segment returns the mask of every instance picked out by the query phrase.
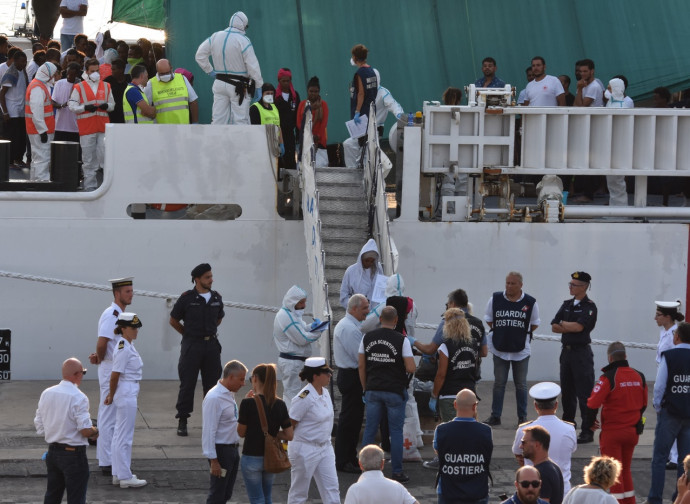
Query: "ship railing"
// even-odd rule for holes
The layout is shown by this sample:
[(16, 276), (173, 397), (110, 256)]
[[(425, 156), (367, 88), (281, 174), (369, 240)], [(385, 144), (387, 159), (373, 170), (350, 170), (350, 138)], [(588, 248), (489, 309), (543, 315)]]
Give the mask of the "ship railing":
[[(325, 271), (326, 257), (321, 234), (321, 222), (319, 210), (319, 192), (316, 185), (315, 169), (316, 151), (312, 135), (312, 118), (311, 107), (307, 104), (303, 131), (302, 150), (300, 161), (300, 179), (303, 193), (302, 200), (303, 217), (310, 287), (312, 296), (312, 309), (315, 317), (325, 320), (332, 320), (332, 312), (328, 298), (328, 284)], [(318, 343), (320, 347), (320, 354), (331, 361), (331, 342), (333, 328), (329, 326), (329, 338), (320, 338)]]
[(385, 180), (382, 159), (383, 153), (379, 143), (378, 131), (376, 121), (375, 103), (371, 103), (367, 132), (367, 141), (365, 161), (363, 165), (364, 172), (365, 192), (367, 196), (368, 222), (368, 231), (377, 243), (385, 275), (389, 276), (397, 272), (398, 253), (390, 232), (388, 213), (388, 205), (385, 188)]

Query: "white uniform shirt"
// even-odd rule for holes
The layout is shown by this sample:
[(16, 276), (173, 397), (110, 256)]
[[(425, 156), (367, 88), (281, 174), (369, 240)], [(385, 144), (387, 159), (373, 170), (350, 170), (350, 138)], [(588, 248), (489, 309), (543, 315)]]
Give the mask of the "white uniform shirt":
[[(512, 450), (515, 455), (522, 455), (522, 449), (520, 443), (523, 436), (524, 427), (539, 425), (544, 427), (549, 433), (553, 441), (550, 446), (549, 451), (549, 458), (553, 460), (560, 468), (564, 479), (564, 495), (570, 489), (571, 469), (571, 458), (577, 447), (577, 438), (574, 425), (563, 421), (554, 415), (541, 415), (535, 420), (521, 425), (517, 430)], [(530, 460), (525, 459), (525, 465), (534, 465)]]
[(399, 504), (413, 504), (416, 500), (401, 483), (384, 477), (382, 471), (378, 470), (370, 470), (362, 473), (357, 482), (350, 486), (347, 492), (345, 500), (345, 504), (379, 504), (383, 501)]
[(47, 443), (59, 443), (74, 446), (88, 445), (88, 439), (81, 435), (80, 431), (93, 426), (89, 412), (89, 401), (86, 395), (73, 383), (63, 379), (59, 384), (45, 389), (41, 395), (34, 420), (35, 429), (39, 435), (43, 434)]
[(673, 333), (677, 328), (677, 324), (675, 324), (667, 330), (664, 329), (662, 325), (660, 328), (660, 334), (656, 358), (657, 366), (661, 361), (661, 354), (666, 351), (674, 347), (673, 338)]
[(334, 330), (334, 336), (333, 351), (335, 363), (338, 368), (358, 368), (358, 351), (363, 335), (360, 329), (362, 323), (349, 313), (346, 313), (345, 317), (339, 321)]
[[(84, 32), (84, 16), (74, 16), (69, 18), (62, 18), (63, 23), (62, 25), (61, 34), (70, 35), (76, 35)], [(62, 0), (60, 3), (60, 7), (65, 7), (73, 11), (78, 11), (81, 5), (88, 5), (88, 0)]]
[[(249, 78), (255, 81), (258, 90), (263, 84), (259, 62), (256, 57), (252, 43), (245, 33), (245, 25), (243, 20), (238, 16), (233, 15), (227, 29), (214, 33), (200, 44), (195, 55), (195, 60), (204, 72), (209, 73), (213, 70), (220, 74), (231, 74)], [(210, 55), (212, 64), (208, 62)]]
[(528, 83), (525, 90), (525, 101), (529, 101), (529, 106), (540, 106), (553, 107), (558, 106), (557, 99), (559, 95), (564, 94), (564, 90), (560, 81), (557, 77), (549, 75), (545, 75), (543, 79), (538, 82), (536, 79)]
[(329, 393), (326, 387), (322, 387), (322, 395), (318, 393), (310, 382), (292, 400), (289, 412), (290, 418), (300, 423), (295, 427), (293, 441), (303, 442), (311, 444), (321, 445), (330, 444), (334, 413)]
[(205, 457), (211, 459), (217, 459), (216, 444), (234, 444), (239, 443), (239, 436), (237, 430), (238, 409), (234, 393), (219, 382), (209, 391), (203, 401), (202, 408), (202, 450)]
[(104, 310), (99, 320), (98, 327), (98, 338), (103, 337), (108, 339), (106, 351), (103, 361), (112, 361), (117, 339), (114, 332), (116, 325), (117, 318), (122, 310), (114, 301), (109, 307)]
[(597, 80), (593, 80), (593, 81), (582, 89), (582, 94), (583, 98), (592, 98), (593, 102), (589, 105), (592, 107), (604, 107), (603, 98), (603, 93), (604, 91), (601, 85)]
[(132, 343), (121, 337), (117, 343), (114, 355), (112, 371), (120, 373), (119, 381), (138, 381), (142, 379), (143, 361)]
[[(487, 340), (488, 350), (494, 355), (504, 360), (519, 361), (531, 356), (531, 349), (529, 337), (526, 337), (524, 349), (519, 352), (503, 352), (495, 349), (493, 345), (493, 331), (490, 331), (487, 336)], [(535, 301), (530, 321), (528, 326), (537, 326), (541, 323), (539, 314), (538, 303)], [(484, 321), (492, 323), (493, 321), (493, 296), (491, 296), (486, 306)], [(524, 297), (525, 294), (523, 290), (520, 297), (516, 302), (520, 302)], [(504, 289), (503, 295), (507, 300)]]

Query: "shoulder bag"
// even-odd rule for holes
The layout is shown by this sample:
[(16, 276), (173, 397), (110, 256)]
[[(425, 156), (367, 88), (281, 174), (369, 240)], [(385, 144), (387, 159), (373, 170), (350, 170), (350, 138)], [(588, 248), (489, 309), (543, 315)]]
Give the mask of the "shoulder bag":
[(258, 395), (254, 395), (263, 433), (265, 438), (264, 457), (264, 471), (271, 473), (280, 473), (288, 469), (290, 469), (291, 465), (286, 452), (283, 448), (281, 441), (268, 433), (268, 429), (266, 415), (263, 403)]

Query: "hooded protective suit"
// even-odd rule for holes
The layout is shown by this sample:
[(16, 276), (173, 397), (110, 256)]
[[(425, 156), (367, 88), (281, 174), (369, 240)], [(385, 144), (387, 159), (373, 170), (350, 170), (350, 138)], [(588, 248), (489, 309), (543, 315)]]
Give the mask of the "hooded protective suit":
[[(610, 195), (609, 206), (624, 206), (628, 205), (628, 201), (627, 188), (624, 176), (615, 175), (606, 176), (608, 190)], [(626, 101), (625, 96), (625, 86), (624, 81), (618, 78), (609, 80), (610, 92), (606, 89), (605, 93), (608, 99), (606, 106), (608, 108), (633, 108), (632, 101)]]
[(275, 344), (279, 351), (278, 368), (282, 374), (283, 390), (283, 399), (289, 410), (292, 400), (304, 385), (298, 376), (304, 365), (304, 360), (312, 355), (311, 343), (317, 341), (321, 336), (322, 332), (310, 332), (309, 327), (302, 319), (302, 310), (295, 310), (295, 305), (301, 300), (307, 298), (307, 292), (295, 285), (288, 290), (283, 299), (282, 307), (275, 316), (273, 334)]
[[(362, 333), (366, 333), (371, 331), (380, 327), (379, 319), (381, 311), (387, 304), (383, 302), (372, 309), (362, 323), (361, 328)], [(385, 293), (386, 297), (399, 296), (404, 296), (404, 281), (400, 274), (396, 273), (388, 278)], [(411, 312), (409, 311), (404, 325), (408, 335), (414, 337), (415, 332), (414, 328), (418, 314), (416, 305), (412, 299), (408, 298), (412, 304)]]
[[(249, 124), (249, 111), (250, 101), (252, 97), (245, 93), (241, 104), (235, 85), (220, 79), (237, 79), (253, 79), (258, 90), (263, 84), (260, 67), (251, 42), (245, 33), (248, 23), (248, 18), (243, 12), (239, 11), (232, 15), (227, 29), (215, 33), (201, 43), (196, 53), (195, 59), (202, 70), (211, 76), (216, 78), (213, 85), (214, 102), (212, 110), (212, 124)], [(208, 63), (210, 56), (212, 63)]]
[[(30, 115), (26, 115), (27, 133), (35, 129), (36, 133), (28, 133), (32, 151), (32, 159), (30, 176), (31, 180), (50, 181), (50, 147), (54, 137), (54, 111), (50, 100), (51, 96), (48, 88), (53, 84), (58, 72), (55, 64), (48, 62), (39, 67), (36, 73), (35, 80), (39, 82), (30, 84), (27, 90), (26, 104), (30, 110)], [(47, 126), (46, 117), (50, 118), (52, 127)], [(40, 140), (42, 135), (45, 141)]]
[[(363, 247), (360, 252), (356, 263), (347, 268), (343, 277), (340, 293), (340, 304), (346, 309), (349, 298), (354, 294), (359, 293), (364, 295), (371, 301), (376, 281), (377, 274), (383, 274), (383, 269), (379, 261), (380, 255), (376, 243), (373, 239), (369, 239)], [(378, 256), (374, 267), (370, 269), (364, 270), (362, 263), (362, 255), (370, 251), (375, 252)]]

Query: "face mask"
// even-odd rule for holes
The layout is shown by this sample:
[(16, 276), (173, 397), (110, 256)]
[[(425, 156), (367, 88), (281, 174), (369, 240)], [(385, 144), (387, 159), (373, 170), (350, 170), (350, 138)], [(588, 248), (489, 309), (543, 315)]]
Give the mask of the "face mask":
[(94, 72), (87, 76), (93, 82), (97, 82), (100, 80), (100, 76), (99, 72)]
[(157, 74), (157, 76), (158, 80), (165, 83), (170, 82), (173, 78), (174, 77), (170, 74), (166, 74), (160, 75), (162, 74)]
[(302, 310), (294, 310), (294, 312), (298, 317), (302, 317), (304, 312), (304, 309), (300, 309)]
[(607, 88), (604, 92), (604, 95), (607, 100), (611, 100), (612, 99), (612, 95), (610, 91)]
[(269, 104), (275, 103), (274, 102), (274, 96), (272, 95), (265, 95), (263, 98), (264, 103)]
[(351, 56), (350, 61), (351, 66), (357, 66), (357, 65)]

